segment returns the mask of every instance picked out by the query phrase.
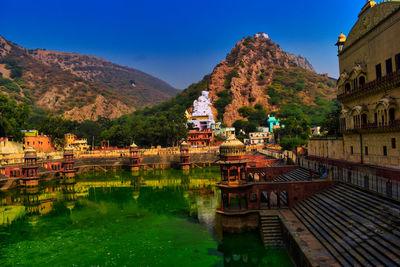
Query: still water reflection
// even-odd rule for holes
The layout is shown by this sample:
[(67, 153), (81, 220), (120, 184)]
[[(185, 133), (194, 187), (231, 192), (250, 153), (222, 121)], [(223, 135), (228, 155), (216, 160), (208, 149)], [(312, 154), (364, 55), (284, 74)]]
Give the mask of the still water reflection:
[(85, 173), (68, 180), (41, 184), (40, 188), (25, 190), (20, 189), (3, 193), (0, 197), (0, 266), (28, 265), (33, 266), (183, 266), (189, 265), (196, 266), (293, 266), (284, 249), (264, 249), (258, 234), (254, 233), (235, 235), (222, 234), (215, 211), (219, 196), (214, 185), (219, 179), (219, 169), (192, 170), (189, 175), (177, 170), (151, 171), (133, 174), (129, 172)]

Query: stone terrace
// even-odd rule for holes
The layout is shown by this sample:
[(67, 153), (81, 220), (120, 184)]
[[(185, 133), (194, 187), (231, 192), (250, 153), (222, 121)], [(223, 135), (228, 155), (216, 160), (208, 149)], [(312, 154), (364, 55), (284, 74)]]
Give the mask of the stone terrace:
[(309, 230), (326, 248), (339, 263), (344, 266), (400, 266), (400, 204), (358, 189), (349, 185), (339, 184), (321, 193), (313, 196), (297, 204), (292, 210), (298, 218)]

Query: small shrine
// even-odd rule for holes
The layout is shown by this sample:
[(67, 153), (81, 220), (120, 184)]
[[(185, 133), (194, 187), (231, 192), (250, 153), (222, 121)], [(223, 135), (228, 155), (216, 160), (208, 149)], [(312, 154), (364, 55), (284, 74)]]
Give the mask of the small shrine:
[(246, 179), (247, 165), (248, 161), (246, 158), (246, 148), (244, 144), (233, 135), (231, 135), (220, 147), (220, 160), (219, 160), (221, 175), (221, 183), (230, 185), (247, 183)]
[(130, 147), (129, 151), (130, 157), (130, 169), (135, 172), (140, 170), (141, 162), (142, 162), (142, 158), (140, 154), (139, 147), (133, 142)]

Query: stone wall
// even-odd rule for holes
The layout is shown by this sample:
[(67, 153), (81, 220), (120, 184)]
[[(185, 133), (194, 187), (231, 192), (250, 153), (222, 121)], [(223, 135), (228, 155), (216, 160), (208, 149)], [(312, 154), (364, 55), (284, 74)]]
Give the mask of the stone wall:
[(345, 158), (344, 147), (344, 143), (343, 138), (327, 137), (329, 138), (313, 138), (309, 140), (308, 147), (308, 155), (313, 156), (322, 157), (326, 157), (334, 159), (344, 160)]
[[(173, 168), (178, 167), (180, 162), (180, 154), (162, 154), (158, 155), (143, 155), (142, 165), (144, 169)], [(96, 157), (84, 158), (80, 158), (76, 159), (75, 166), (79, 168), (90, 166), (102, 166), (106, 167), (115, 166), (123, 166), (127, 167), (129, 164), (129, 158), (125, 155), (126, 156), (110, 157), (106, 157), (100, 158)], [(205, 164), (209, 165), (213, 165), (218, 159), (218, 155), (211, 153), (199, 153), (195, 154), (191, 154), (190, 162), (192, 163), (192, 167), (195, 167), (199, 165), (203, 166)]]
[[(172, 158), (177, 162), (176, 157), (179, 157), (180, 153), (179, 147), (164, 148), (158, 147), (159, 148), (143, 149), (139, 149), (143, 156), (144, 160), (148, 160), (148, 164), (158, 163), (151, 158), (155, 156), (155, 159), (160, 159), (170, 162)], [(129, 156), (129, 149), (118, 149), (114, 150), (106, 150), (84, 151), (75, 151), (74, 154), (75, 159), (97, 159), (101, 160), (104, 158), (124, 158)], [(190, 148), (190, 153), (194, 161), (195, 162), (204, 160), (204, 156), (192, 156), (195, 155), (200, 155), (205, 154), (212, 155), (211, 158), (217, 157), (219, 154), (219, 147), (201, 147), (197, 148)], [(16, 166), (24, 163), (24, 153), (3, 154), (0, 154), (0, 166)], [(56, 151), (58, 152), (38, 153), (38, 163), (43, 165), (45, 162), (61, 160), (63, 157), (63, 151)]]
[(259, 229), (259, 222), (260, 220), (258, 211), (256, 212), (252, 212), (245, 214), (241, 214), (234, 216), (230, 215), (218, 214), (216, 219), (219, 225), (220, 224), (222, 228), (223, 232), (234, 233), (243, 233), (249, 231), (253, 231)]

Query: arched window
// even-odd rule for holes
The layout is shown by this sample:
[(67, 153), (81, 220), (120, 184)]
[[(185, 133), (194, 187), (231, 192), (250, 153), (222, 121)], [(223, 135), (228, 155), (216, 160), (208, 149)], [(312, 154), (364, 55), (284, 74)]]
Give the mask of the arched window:
[(351, 86), (350, 83), (346, 83), (345, 86), (345, 92), (349, 92), (351, 90)]
[(362, 125), (366, 125), (367, 123), (367, 114), (362, 114), (361, 117), (361, 123)]
[(366, 81), (365, 77), (363, 76), (362, 75), (359, 79), (359, 86), (361, 87), (365, 85)]

